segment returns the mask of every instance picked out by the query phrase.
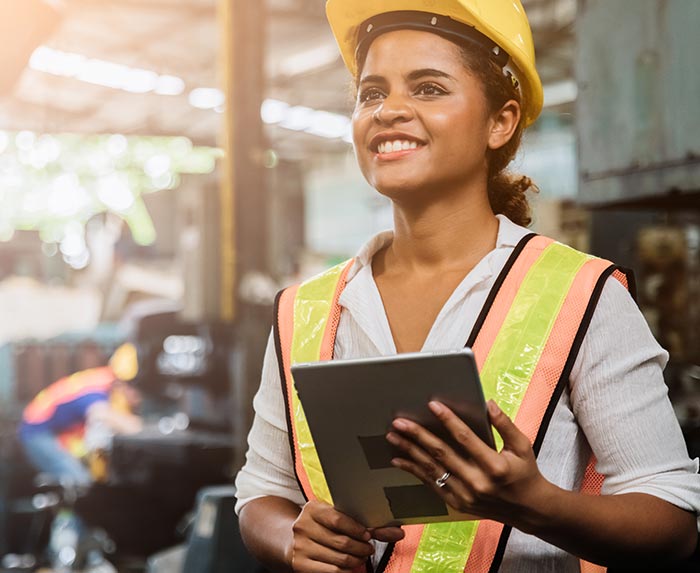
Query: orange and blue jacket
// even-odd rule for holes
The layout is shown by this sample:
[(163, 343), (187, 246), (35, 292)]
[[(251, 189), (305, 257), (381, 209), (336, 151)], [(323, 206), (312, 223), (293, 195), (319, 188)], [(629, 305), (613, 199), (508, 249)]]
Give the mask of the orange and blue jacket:
[(59, 436), (68, 432), (83, 431), (89, 407), (98, 402), (109, 401), (110, 389), (116, 378), (110, 367), (101, 367), (81, 371), (58, 380), (40, 392), (29, 404), (24, 410), (20, 430), (20, 436), (27, 437), (38, 432), (46, 432)]

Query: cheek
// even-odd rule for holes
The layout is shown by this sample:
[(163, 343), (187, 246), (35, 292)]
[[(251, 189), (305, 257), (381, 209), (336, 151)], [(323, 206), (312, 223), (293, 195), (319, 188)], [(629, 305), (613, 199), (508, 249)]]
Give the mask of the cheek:
[(370, 120), (366, 116), (366, 114), (356, 113), (352, 115), (352, 121), (351, 125), (352, 131), (352, 137), (354, 152), (357, 160), (360, 165), (367, 161), (368, 152), (367, 132)]

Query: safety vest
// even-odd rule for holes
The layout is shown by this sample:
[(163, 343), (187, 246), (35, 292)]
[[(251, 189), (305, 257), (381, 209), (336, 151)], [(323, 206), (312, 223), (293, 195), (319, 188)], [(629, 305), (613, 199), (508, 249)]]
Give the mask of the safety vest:
[[(23, 421), (28, 424), (33, 425), (41, 424), (50, 420), (60, 405), (69, 403), (93, 392), (109, 392), (115, 378), (112, 368), (106, 367), (100, 367), (81, 371), (60, 379), (40, 392), (25, 409), (23, 416)], [(85, 426), (84, 421), (66, 429), (56, 436), (63, 448), (70, 452), (74, 457), (81, 458), (87, 453), (84, 443)]]
[[(628, 289), (632, 283), (627, 272), (609, 262), (580, 252), (542, 236), (529, 234), (519, 242), (496, 281), (466, 343), (474, 352), (486, 400), (493, 399), (529, 439), (537, 456), (557, 403), (565, 387), (605, 281), (612, 275)], [(332, 359), (341, 310), (338, 300), (346, 283), (347, 274), (353, 263), (351, 259), (303, 283), (283, 290), (276, 299), (274, 334), (287, 411), (290, 442), (297, 479), (307, 500), (317, 499), (332, 504), (332, 499), (291, 374), (291, 364)], [(490, 519), (404, 526), (405, 538), (394, 545), (383, 571), (390, 573), (485, 573), (499, 570), (511, 528)], [(593, 457), (582, 479), (581, 492), (599, 495), (604, 477), (595, 472)], [(583, 573), (605, 571), (605, 568), (581, 561)], [(500, 436), (496, 436), (498, 449), (503, 445)]]

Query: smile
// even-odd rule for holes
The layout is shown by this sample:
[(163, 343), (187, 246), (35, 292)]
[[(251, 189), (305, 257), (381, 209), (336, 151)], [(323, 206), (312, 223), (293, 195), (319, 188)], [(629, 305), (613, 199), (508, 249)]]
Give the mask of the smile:
[(378, 148), (378, 153), (383, 154), (402, 151), (405, 151), (418, 148), (418, 144), (416, 141), (400, 140), (393, 141), (387, 141), (379, 143)]

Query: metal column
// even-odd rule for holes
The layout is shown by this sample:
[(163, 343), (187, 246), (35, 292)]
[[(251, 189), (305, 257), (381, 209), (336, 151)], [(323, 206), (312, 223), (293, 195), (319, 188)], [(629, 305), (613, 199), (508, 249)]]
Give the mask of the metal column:
[(246, 437), (252, 418), (252, 397), (259, 384), (262, 359), (270, 323), (270, 310), (241, 300), (238, 287), (247, 273), (256, 271), (268, 274), (268, 203), (262, 159), (265, 147), (260, 110), (264, 85), (265, 2), (242, 0), (220, 0), (219, 6), (223, 55), (221, 70), (226, 97), (224, 145), (226, 156), (221, 192), (221, 238), (220, 251), (221, 273), (221, 319), (234, 325), (236, 342), (232, 357), (234, 412), (234, 437), (237, 467), (242, 463), (245, 451)]

